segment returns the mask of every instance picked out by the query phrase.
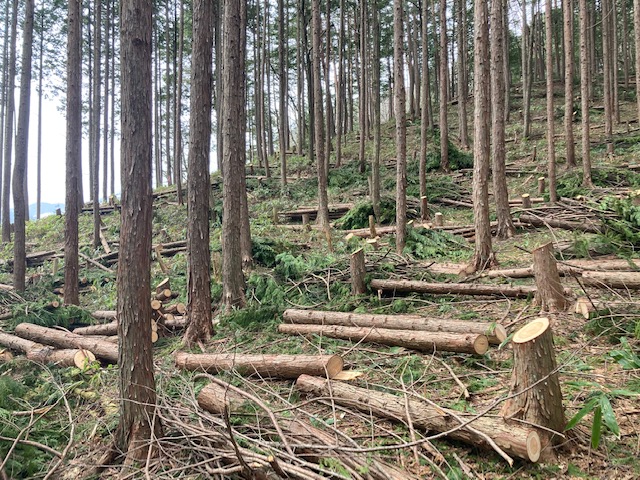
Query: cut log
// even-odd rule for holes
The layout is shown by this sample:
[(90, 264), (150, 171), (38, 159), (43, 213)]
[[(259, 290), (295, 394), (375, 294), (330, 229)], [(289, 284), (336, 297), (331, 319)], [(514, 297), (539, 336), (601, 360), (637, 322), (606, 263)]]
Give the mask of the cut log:
[(565, 261), (564, 263), (574, 267), (591, 270), (612, 271), (640, 271), (640, 260), (634, 259), (615, 259), (607, 258), (605, 259), (582, 259)]
[(601, 227), (588, 221), (582, 222), (575, 222), (557, 219), (552, 217), (540, 217), (535, 215), (522, 213), (519, 218), (520, 222), (530, 224), (534, 226), (546, 226), (574, 231), (581, 231), (589, 233), (601, 233)]
[[(551, 447), (560, 442), (566, 424), (562, 401), (562, 394), (556, 369), (557, 367), (552, 334), (548, 318), (543, 317), (534, 320), (523, 327), (514, 334), (512, 341), (514, 356), (514, 363), (509, 396), (502, 408), (502, 416), (507, 419), (516, 418), (546, 428), (539, 431), (542, 444), (542, 455), (545, 460), (552, 460), (555, 456)], [(554, 435), (549, 430), (560, 433)]]
[(154, 297), (154, 299), (160, 301), (160, 302), (164, 302), (173, 298), (177, 298), (178, 294), (173, 292), (170, 288), (166, 288), (158, 292)]
[(582, 280), (584, 284), (594, 286), (622, 289), (630, 289), (635, 290), (640, 289), (640, 272), (630, 272), (608, 271), (604, 272), (596, 271), (583, 271), (582, 276)]
[(14, 351), (25, 353), (32, 349), (37, 348), (42, 348), (43, 345), (33, 341), (14, 335), (8, 334), (9, 333), (0, 332), (0, 346), (5, 347)]
[(533, 265), (534, 273), (537, 289), (535, 297), (535, 301), (540, 307), (542, 311), (557, 312), (565, 311), (568, 305), (567, 299), (565, 298), (563, 288), (560, 282), (560, 278), (553, 253), (553, 247), (552, 243), (548, 243), (533, 250)]
[(54, 349), (50, 347), (43, 346), (40, 348), (35, 348), (26, 352), (26, 355), (29, 360), (44, 364), (52, 364), (63, 367), (70, 367), (74, 366), (78, 368), (85, 368), (92, 363), (97, 361), (93, 353), (84, 349)]
[(459, 333), (460, 334), (475, 334), (486, 335), (490, 343), (500, 345), (506, 338), (506, 330), (502, 325), (495, 323), (455, 320), (440, 318), (428, 318), (417, 315), (389, 315), (361, 314), (346, 312), (314, 311), (310, 310), (286, 309), (282, 317), (286, 322), (295, 324), (334, 325), (366, 328), (371, 327), (398, 330)]
[(5, 363), (9, 362), (13, 360), (13, 355), (9, 349), (3, 349), (5, 348), (1, 349), (0, 350), (0, 363)]
[(15, 329), (16, 335), (33, 341), (63, 349), (83, 349), (91, 351), (97, 358), (114, 363), (118, 362), (118, 346), (108, 342), (85, 337), (73, 333), (26, 323), (21, 323)]
[(365, 277), (366, 273), (365, 257), (364, 252), (361, 248), (352, 253), (350, 260), (350, 269), (352, 289), (352, 295), (360, 295), (366, 293)]
[(161, 301), (154, 298), (155, 299), (151, 300), (151, 309), (154, 310), (158, 310), (162, 309), (162, 303)]
[(169, 305), (165, 305), (163, 310), (165, 313), (174, 314), (185, 315), (186, 313), (186, 307), (184, 303), (176, 303), (178, 304)]
[(640, 310), (640, 304), (627, 301), (603, 301), (594, 299), (590, 299), (587, 297), (579, 297), (576, 301), (574, 308), (575, 313), (582, 315), (586, 320), (593, 318), (609, 315), (612, 310), (619, 309), (626, 313), (632, 308), (636, 310)]
[(525, 298), (536, 293), (536, 288), (532, 286), (514, 286), (479, 284), (447, 283), (432, 283), (419, 281), (403, 280), (395, 280), (373, 279), (371, 282), (371, 289), (376, 290), (399, 292), (410, 292), (440, 294), (481, 295), (489, 295), (519, 298)]
[(234, 391), (223, 387), (215, 383), (210, 383), (201, 390), (197, 397), (198, 405), (203, 409), (211, 413), (219, 415), (227, 412), (230, 414), (236, 413), (244, 409), (244, 406), (251, 402)]
[(302, 392), (319, 396), (329, 396), (337, 404), (359, 409), (363, 412), (396, 421), (400, 420), (408, 421), (408, 414), (413, 426), (433, 432), (448, 432), (449, 438), (467, 443), (475, 447), (491, 448), (486, 438), (490, 438), (496, 445), (509, 455), (535, 462), (539, 459), (540, 449), (540, 440), (538, 432), (533, 428), (499, 418), (480, 416), (468, 425), (460, 428), (461, 423), (473, 417), (459, 412), (438, 407), (418, 399), (402, 397), (373, 390), (366, 389), (335, 381), (304, 375), (296, 381), (296, 387)]
[(118, 321), (114, 321), (109, 323), (95, 325), (91, 325), (86, 327), (80, 327), (73, 330), (73, 333), (77, 335), (84, 335), (82, 336), (95, 335), (106, 336), (117, 335), (118, 325)]
[(178, 368), (193, 371), (206, 371), (210, 373), (217, 373), (223, 371), (235, 370), (242, 375), (251, 375), (256, 374), (262, 377), (282, 378), (293, 379), (304, 373), (319, 376), (328, 376), (332, 378), (343, 369), (343, 359), (337, 355), (285, 355), (277, 354), (253, 355), (231, 354), (190, 354), (178, 351), (175, 356), (175, 363)]
[(166, 289), (171, 289), (170, 282), (170, 278), (166, 277), (155, 287), (156, 294), (160, 293)]
[(483, 355), (487, 351), (489, 343), (485, 335), (442, 332), (436, 333), (432, 332), (371, 328), (349, 327), (330, 325), (286, 324), (279, 324), (278, 332), (287, 334), (312, 335), (312, 334), (355, 341), (364, 341), (395, 346), (400, 346), (426, 352), (443, 351)]
[(113, 310), (102, 310), (98, 311), (95, 311), (91, 313), (91, 315), (94, 319), (111, 321), (115, 320), (117, 316), (117, 312)]

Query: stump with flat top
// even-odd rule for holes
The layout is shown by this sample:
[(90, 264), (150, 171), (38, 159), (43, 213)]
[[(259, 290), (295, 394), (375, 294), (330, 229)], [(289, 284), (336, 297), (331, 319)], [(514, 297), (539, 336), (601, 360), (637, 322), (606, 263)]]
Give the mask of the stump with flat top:
[(352, 293), (356, 295), (366, 294), (365, 278), (366, 274), (366, 268), (364, 251), (360, 248), (352, 253), (350, 260), (350, 269), (352, 289)]
[(553, 255), (553, 246), (550, 242), (533, 250), (533, 268), (537, 289), (535, 297), (535, 301), (540, 307), (542, 311), (554, 312), (565, 311), (568, 305), (561, 282), (555, 259)]
[(539, 432), (543, 446), (542, 459), (549, 461), (556, 457), (551, 447), (559, 442), (566, 423), (562, 402), (562, 394), (559, 382), (552, 333), (548, 318), (542, 317), (534, 320), (516, 332), (512, 339), (514, 362), (509, 398), (503, 405), (501, 413), (504, 418), (523, 420), (529, 424), (543, 427)]

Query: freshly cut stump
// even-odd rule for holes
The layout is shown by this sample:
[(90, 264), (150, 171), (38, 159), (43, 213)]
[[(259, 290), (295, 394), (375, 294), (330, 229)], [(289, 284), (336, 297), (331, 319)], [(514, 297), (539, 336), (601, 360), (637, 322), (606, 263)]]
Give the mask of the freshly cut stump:
[(530, 322), (515, 333), (512, 340), (514, 356), (514, 362), (509, 399), (504, 403), (501, 413), (505, 419), (519, 419), (534, 425), (540, 425), (546, 429), (539, 429), (542, 446), (542, 460), (551, 462), (556, 458), (552, 447), (560, 441), (562, 437), (551, 432), (563, 432), (566, 423), (562, 401), (562, 394), (556, 369), (557, 367), (553, 342), (553, 337), (548, 318), (542, 317)]
[(339, 355), (298, 355), (270, 354), (260, 355), (228, 354), (189, 354), (181, 351), (175, 354), (175, 363), (178, 368), (194, 371), (206, 371), (212, 373), (217, 373), (223, 371), (235, 370), (244, 375), (251, 375), (255, 374), (266, 377), (296, 379), (299, 375), (306, 374), (332, 378), (343, 370), (344, 361)]
[(537, 290), (535, 296), (536, 303), (540, 306), (542, 311), (557, 312), (566, 310), (568, 303), (564, 293), (557, 267), (556, 261), (553, 255), (553, 245), (549, 243), (533, 250), (533, 267)]

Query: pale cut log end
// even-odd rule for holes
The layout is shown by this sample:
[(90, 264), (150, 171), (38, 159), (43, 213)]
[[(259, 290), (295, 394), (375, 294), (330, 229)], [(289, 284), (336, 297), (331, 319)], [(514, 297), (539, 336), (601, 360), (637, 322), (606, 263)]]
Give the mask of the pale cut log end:
[(526, 443), (527, 453), (529, 460), (534, 463), (540, 459), (541, 451), (542, 450), (540, 437), (537, 431), (532, 430), (527, 437)]
[(332, 355), (328, 360), (326, 364), (326, 370), (328, 378), (333, 378), (342, 371), (344, 366), (344, 362), (341, 356), (337, 355)]
[(7, 349), (1, 349), (0, 352), (0, 363), (10, 362), (13, 358), (13, 354)]
[(473, 343), (473, 347), (475, 352), (480, 355), (485, 354), (489, 347), (489, 345), (488, 337), (485, 335), (478, 335), (474, 341)]
[(94, 354), (87, 350), (81, 349), (76, 352), (73, 358), (74, 365), (78, 368), (85, 368), (89, 365), (96, 361), (96, 358)]
[(536, 338), (545, 332), (549, 327), (549, 319), (546, 317), (539, 317), (530, 322), (515, 333), (512, 341), (515, 343), (526, 343)]
[(500, 343), (504, 342), (507, 337), (507, 333), (505, 328), (504, 326), (500, 324), (496, 324), (494, 328), (493, 329), (493, 335), (497, 338)]
[(162, 307), (162, 303), (158, 300), (155, 299), (151, 301), (151, 306), (152, 310), (160, 310)]
[(158, 341), (159, 337), (157, 331), (152, 331), (151, 334), (151, 339), (152, 343), (156, 343)]

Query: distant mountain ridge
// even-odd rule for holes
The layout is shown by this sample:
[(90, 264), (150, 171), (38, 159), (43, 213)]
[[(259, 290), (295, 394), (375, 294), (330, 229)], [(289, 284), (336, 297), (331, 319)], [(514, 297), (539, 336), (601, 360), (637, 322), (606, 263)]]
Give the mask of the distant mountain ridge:
[[(60, 208), (64, 212), (64, 203), (51, 203), (41, 202), (41, 218), (55, 213), (56, 209)], [(36, 202), (29, 205), (29, 219), (36, 219), (37, 206)], [(10, 219), (12, 223), (14, 219), (14, 211), (12, 208), (10, 211)]]

